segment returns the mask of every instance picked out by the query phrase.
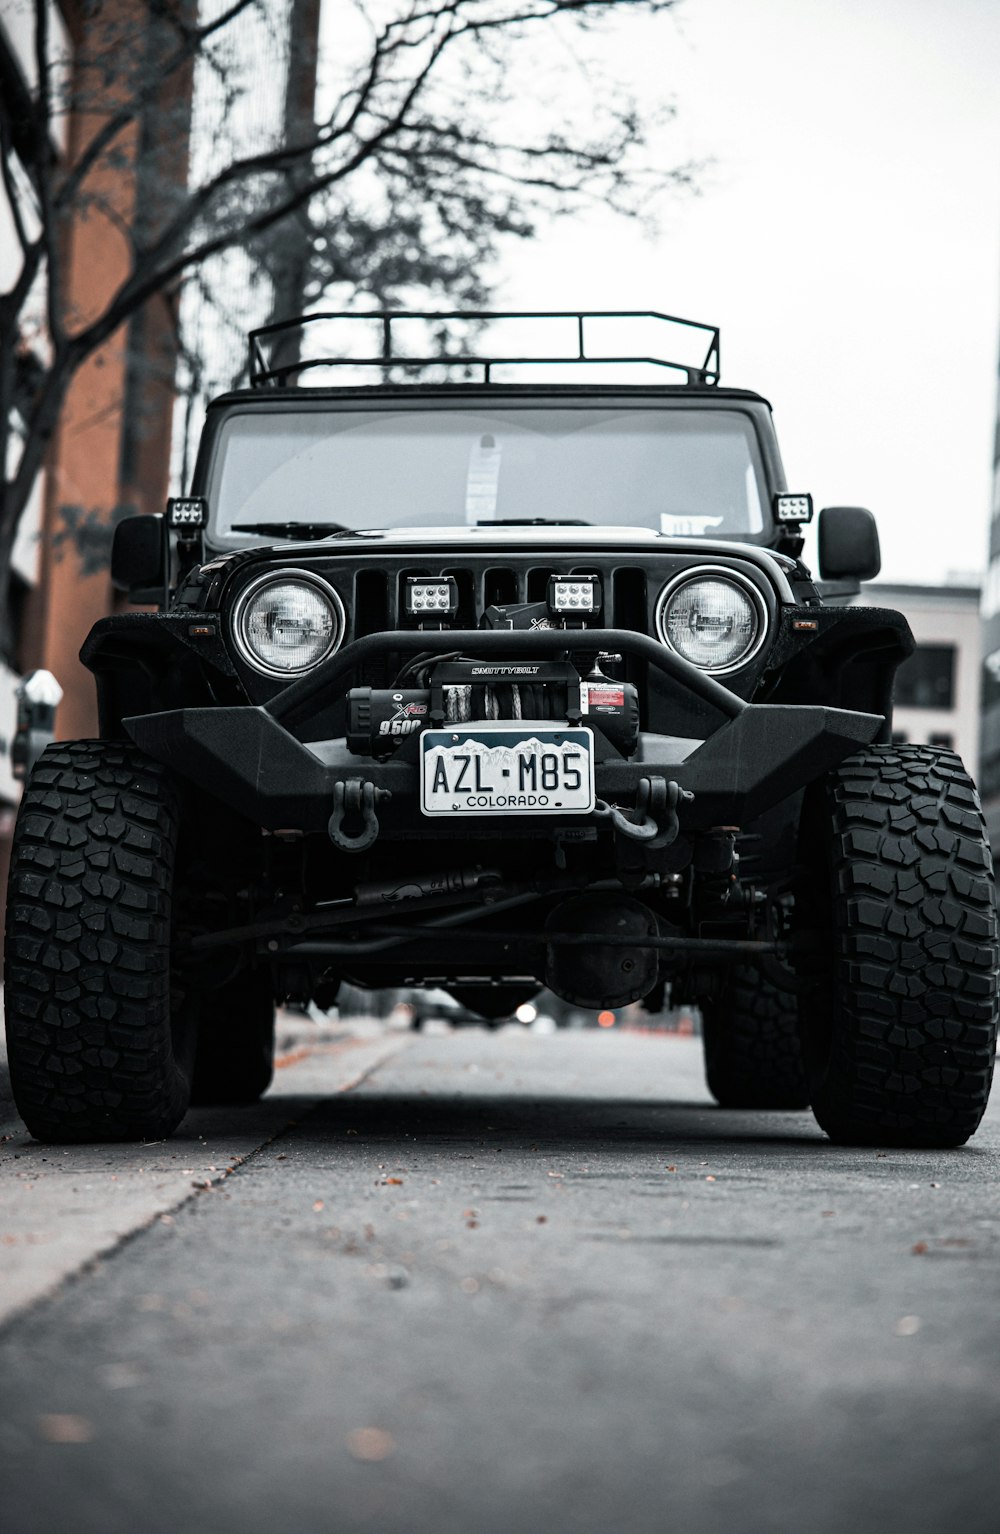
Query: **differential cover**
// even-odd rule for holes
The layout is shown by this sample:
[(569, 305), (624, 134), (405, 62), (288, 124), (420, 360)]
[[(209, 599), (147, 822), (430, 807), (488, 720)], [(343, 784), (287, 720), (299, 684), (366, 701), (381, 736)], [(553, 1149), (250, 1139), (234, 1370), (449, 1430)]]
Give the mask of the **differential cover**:
[(645, 997), (657, 983), (659, 964), (657, 950), (623, 943), (602, 944), (601, 936), (640, 940), (658, 935), (657, 917), (639, 901), (626, 896), (595, 894), (571, 896), (554, 908), (546, 923), (546, 932), (594, 934), (594, 942), (580, 945), (547, 944), (545, 984), (563, 1000), (590, 1009), (615, 1008)]

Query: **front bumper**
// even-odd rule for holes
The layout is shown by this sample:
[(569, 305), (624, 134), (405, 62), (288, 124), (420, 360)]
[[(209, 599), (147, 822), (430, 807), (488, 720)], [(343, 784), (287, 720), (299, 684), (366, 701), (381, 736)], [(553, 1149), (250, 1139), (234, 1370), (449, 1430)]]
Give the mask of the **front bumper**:
[(262, 827), (320, 833), (327, 830), (336, 796), (352, 785), (379, 799), (379, 834), (391, 838), (485, 838), (550, 835), (554, 828), (585, 825), (586, 816), (530, 815), (427, 817), (420, 812), (418, 736), (409, 737), (388, 762), (351, 754), (343, 739), (303, 743), (292, 730), (347, 688), (356, 669), (378, 653), (459, 652), (495, 659), (536, 659), (605, 649), (626, 652), (690, 690), (723, 717), (720, 727), (703, 742), (644, 732), (635, 755), (624, 759), (595, 732), (597, 798), (625, 810), (634, 809), (642, 780), (670, 779), (695, 796), (683, 805), (681, 829), (686, 832), (721, 826), (742, 826), (826, 772), (860, 746), (874, 740), (884, 722), (882, 716), (824, 707), (750, 704), (645, 635), (626, 630), (608, 629), (597, 631), (455, 631), (376, 634), (353, 642), (262, 706), (192, 708), (126, 718), (123, 725), (139, 747)]

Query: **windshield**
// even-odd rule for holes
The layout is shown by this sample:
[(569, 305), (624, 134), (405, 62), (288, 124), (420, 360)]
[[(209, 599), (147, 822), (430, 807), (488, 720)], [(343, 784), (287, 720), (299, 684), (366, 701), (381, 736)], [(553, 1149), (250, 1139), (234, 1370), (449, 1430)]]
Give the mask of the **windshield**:
[(460, 409), (246, 411), (227, 418), (221, 427), (208, 488), (212, 542), (219, 544), (247, 544), (247, 532), (233, 532), (234, 525), (256, 524), (325, 523), (348, 529), (464, 526), (534, 520), (648, 528), (667, 535), (722, 537), (759, 533), (762, 528), (763, 475), (752, 422), (740, 411), (621, 407), (583, 408), (483, 407)]

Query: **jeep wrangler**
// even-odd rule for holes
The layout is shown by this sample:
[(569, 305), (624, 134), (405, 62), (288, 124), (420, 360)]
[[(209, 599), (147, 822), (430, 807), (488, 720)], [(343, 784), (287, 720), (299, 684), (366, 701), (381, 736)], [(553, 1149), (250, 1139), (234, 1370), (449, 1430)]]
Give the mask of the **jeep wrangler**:
[[(411, 315), (313, 315), (252, 333), (249, 386), (210, 404), (189, 495), (116, 527), (111, 574), (137, 606), (98, 622), (81, 652), (97, 683), (100, 738), (51, 744), (33, 766), (17, 819), (7, 908), (6, 1009), (14, 1098), (31, 1133), (45, 1142), (156, 1139), (171, 1134), (192, 1102), (253, 1102), (271, 1081), (276, 1001), (333, 1005), (340, 985), (442, 987), (486, 1020), (505, 1016), (544, 986), (582, 1008), (698, 1003), (709, 1088), (724, 1108), (810, 1108), (838, 1143), (955, 1147), (975, 1131), (987, 1101), (996, 1040), (998, 948), (990, 853), (974, 784), (952, 751), (891, 741), (894, 672), (914, 646), (903, 616), (847, 600), (879, 567), (878, 534), (867, 510), (833, 506), (818, 514), (818, 581), (800, 557), (812, 499), (787, 492), (769, 407), (758, 394), (720, 386), (718, 329), (662, 315)], [(571, 328), (572, 346), (541, 357), (497, 349), (498, 320)], [(628, 357), (599, 344), (625, 332), (642, 337)], [(372, 355), (341, 338), (375, 325)], [(420, 324), (433, 339), (414, 349), (400, 333)], [(653, 381), (615, 383), (625, 362)]]

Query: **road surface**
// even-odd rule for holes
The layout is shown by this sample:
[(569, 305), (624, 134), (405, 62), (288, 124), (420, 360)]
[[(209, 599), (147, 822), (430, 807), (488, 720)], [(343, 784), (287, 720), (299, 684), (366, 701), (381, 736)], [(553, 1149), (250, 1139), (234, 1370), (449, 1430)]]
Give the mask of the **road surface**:
[(964, 1150), (942, 1154), (834, 1149), (805, 1114), (722, 1113), (705, 1095), (697, 1041), (667, 1036), (466, 1032), (436, 1038), (378, 1034), (287, 1054), (273, 1091), (257, 1109), (192, 1112), (174, 1139), (159, 1146), (54, 1150), (28, 1141), (7, 1108), (0, 1164), (0, 1261), (6, 1318), (0, 1336), (0, 1505), (4, 1527), (19, 1534), (158, 1534), (162, 1531), (423, 1534), (667, 1534), (869, 1534), (995, 1534), (1000, 1527), (1000, 1110)]

